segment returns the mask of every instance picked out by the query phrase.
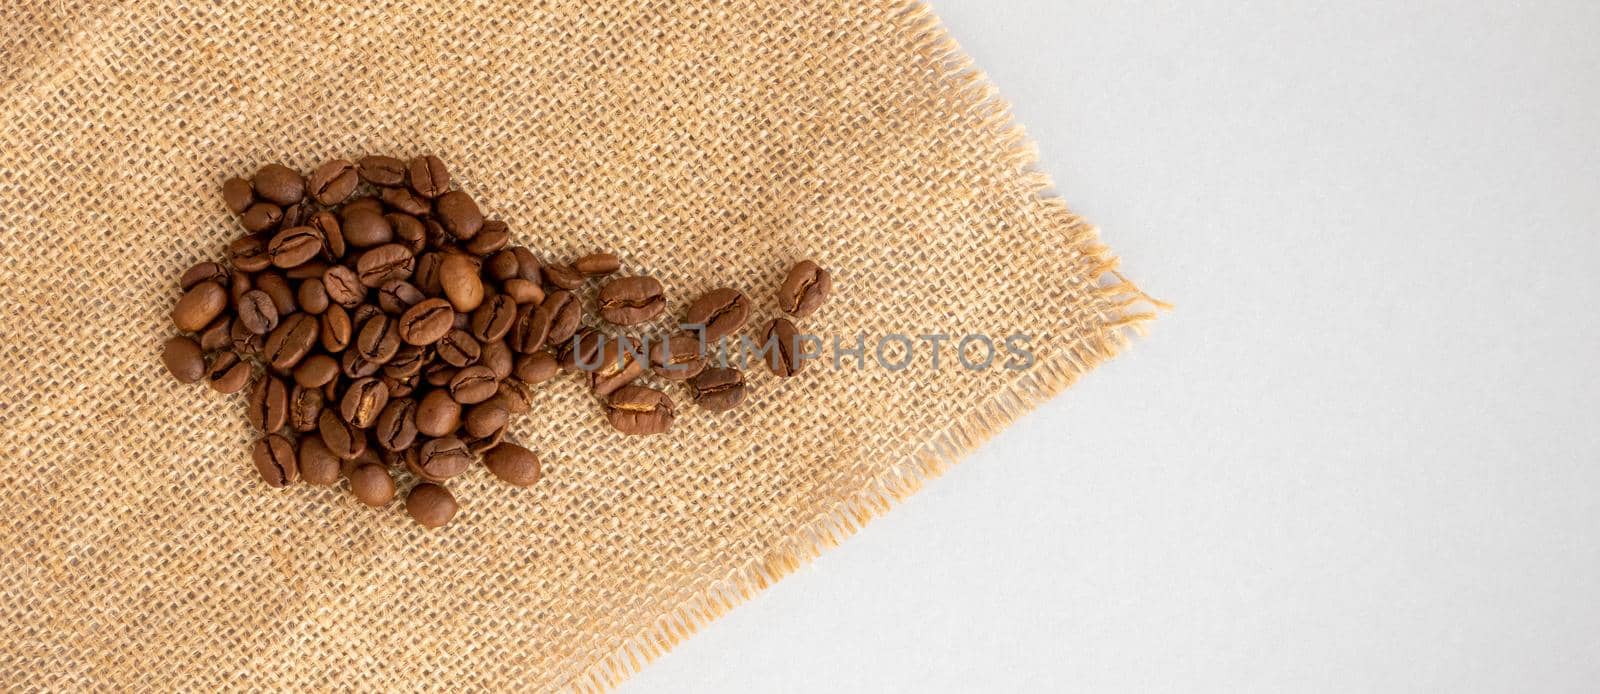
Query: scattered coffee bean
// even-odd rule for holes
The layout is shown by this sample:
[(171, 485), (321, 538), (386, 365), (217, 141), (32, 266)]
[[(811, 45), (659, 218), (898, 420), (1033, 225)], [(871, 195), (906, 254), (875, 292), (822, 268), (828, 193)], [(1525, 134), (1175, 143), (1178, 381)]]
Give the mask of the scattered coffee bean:
[(278, 310), (271, 297), (264, 290), (256, 289), (247, 292), (239, 297), (236, 308), (238, 319), (252, 334), (265, 335), (278, 326), (279, 318)]
[(254, 277), (255, 287), (269, 296), (280, 317), (287, 316), (298, 309), (294, 297), (295, 293), (288, 281), (281, 275), (274, 272), (263, 272)]
[(408, 166), (408, 182), (412, 190), (423, 197), (431, 199), (439, 197), (449, 190), (450, 176), (443, 162), (436, 156), (430, 154), (417, 157), (411, 160)]
[(164, 345), (162, 359), (168, 371), (181, 383), (194, 383), (207, 375), (207, 366), (204, 352), (194, 340), (179, 335), (168, 340)]
[(658, 340), (651, 346), (650, 359), (653, 373), (662, 378), (673, 381), (681, 381), (691, 379), (700, 373), (706, 366), (706, 358), (702, 351), (700, 339), (693, 335), (680, 333), (663, 340)]
[(225, 180), (222, 186), (222, 196), (227, 208), (235, 214), (242, 214), (255, 200), (254, 190), (249, 181), (236, 177)]
[(430, 345), (442, 339), (452, 328), (454, 313), (448, 301), (436, 298), (424, 300), (412, 306), (403, 313), (400, 320), (399, 329), (402, 339), (408, 344), (422, 346)]
[(509, 417), (508, 411), (492, 399), (468, 408), (463, 424), (463, 431), (473, 438), (487, 438), (504, 429), (507, 425)]
[(226, 268), (218, 263), (208, 261), (197, 263), (186, 270), (180, 278), (180, 289), (187, 290), (202, 282), (213, 282), (225, 287), (229, 284), (230, 274)]
[(359, 181), (359, 175), (355, 164), (345, 159), (335, 159), (325, 163), (316, 169), (306, 181), (306, 185), (312, 197), (319, 203), (326, 206), (333, 206), (345, 202), (354, 192)]
[(391, 280), (403, 280), (410, 276), (414, 270), (415, 260), (410, 250), (401, 245), (392, 243), (376, 247), (362, 254), (357, 263), (357, 272), (360, 284), (368, 288), (376, 288)]
[(282, 268), (292, 268), (310, 261), (320, 253), (324, 244), (318, 232), (311, 226), (296, 226), (281, 230), (272, 238), (268, 245), (268, 251), (273, 265)]
[(495, 340), (482, 343), (478, 362), (489, 368), (494, 373), (496, 380), (503, 380), (511, 375), (513, 370), (515, 357), (506, 342), (502, 340)]
[(325, 408), (319, 417), (318, 426), (320, 436), (330, 450), (337, 456), (344, 459), (352, 459), (366, 450), (367, 440), (365, 432), (346, 421), (330, 408)]
[(290, 316), (268, 335), (261, 354), (271, 367), (282, 373), (290, 372), (311, 350), (317, 344), (319, 332), (319, 324), (317, 319), (309, 314), (295, 313)]
[(478, 265), (473, 259), (461, 254), (449, 254), (444, 258), (440, 267), (440, 282), (446, 296), (456, 312), (468, 313), (478, 308), (484, 298), (484, 289), (479, 273)]
[(561, 343), (573, 335), (581, 323), (582, 308), (577, 298), (568, 291), (561, 290), (549, 293), (543, 302), (533, 312), (531, 319), (545, 326), (545, 340), (549, 343)]
[(451, 397), (461, 404), (466, 405), (480, 403), (494, 396), (498, 388), (498, 382), (489, 368), (481, 365), (474, 365), (461, 369), (451, 380), (449, 386)]
[(364, 210), (351, 211), (347, 209), (340, 222), (340, 229), (345, 243), (356, 248), (371, 248), (390, 243), (394, 238), (393, 226), (387, 217), (376, 211)]
[(541, 477), (540, 461), (536, 453), (522, 446), (510, 443), (501, 443), (484, 453), (484, 465), (497, 477), (513, 486), (526, 487), (536, 483)]
[(339, 480), (341, 462), (328, 448), (319, 436), (306, 436), (301, 439), (297, 457), (300, 477), (308, 483), (323, 486), (330, 486)]
[(649, 387), (631, 385), (620, 388), (612, 394), (606, 402), (607, 418), (612, 426), (625, 435), (649, 435), (665, 432), (673, 422), (674, 416), (673, 403), (667, 394)]
[(287, 438), (277, 434), (268, 434), (259, 440), (255, 445), (253, 456), (254, 464), (265, 482), (271, 487), (284, 487), (298, 480), (299, 472), (294, 444)]
[(746, 387), (742, 372), (734, 368), (710, 367), (688, 381), (693, 391), (694, 401), (702, 408), (712, 412), (722, 412), (732, 409), (742, 403), (746, 394)]
[(240, 218), (241, 224), (246, 231), (253, 233), (261, 233), (273, 230), (280, 224), (283, 218), (282, 208), (269, 202), (256, 202), (244, 211)]
[(430, 483), (419, 483), (408, 493), (405, 503), (407, 513), (420, 524), (429, 528), (437, 528), (449, 523), (458, 510), (458, 505), (453, 495), (444, 487)]
[(437, 197), (434, 207), (437, 219), (448, 233), (460, 240), (472, 240), (482, 229), (484, 220), (478, 206), (471, 196), (461, 190), (457, 190), (430, 197)]
[(326, 310), (330, 304), (330, 300), (326, 292), (319, 273), (319, 276), (303, 280), (299, 285), (296, 292), (296, 302), (301, 310), (314, 315), (320, 314)]
[(832, 287), (831, 274), (810, 260), (803, 260), (792, 267), (778, 291), (778, 303), (781, 310), (798, 318), (804, 318), (815, 312), (831, 293)]
[(399, 321), (388, 314), (379, 313), (368, 318), (356, 336), (356, 349), (364, 359), (379, 364), (383, 364), (390, 360), (398, 351), (402, 343), (398, 328)]
[(178, 330), (185, 332), (199, 332), (220, 315), (227, 306), (229, 294), (216, 282), (206, 281), (196, 285), (183, 294), (170, 315)]
[(589, 371), (590, 387), (596, 396), (604, 398), (637, 379), (645, 371), (645, 365), (635, 350), (642, 350), (638, 342), (625, 337), (604, 340), (599, 352), (599, 363)]
[(485, 220), (479, 232), (466, 243), (466, 251), (481, 256), (493, 254), (503, 249), (509, 244), (510, 238), (509, 226), (504, 222), (497, 220)]
[(380, 198), (384, 204), (400, 212), (418, 217), (432, 213), (432, 207), (429, 199), (417, 195), (407, 188), (398, 188), (385, 188), (380, 191)]
[(247, 414), (251, 424), (264, 433), (275, 433), (285, 426), (288, 416), (288, 390), (283, 381), (269, 374), (263, 376), (257, 380), (250, 393)]
[(430, 390), (420, 401), (414, 415), (415, 424), (418, 432), (423, 435), (436, 438), (450, 435), (460, 426), (462, 408), (451, 396), (447, 390)]
[(616, 325), (627, 326), (652, 320), (664, 312), (666, 304), (663, 287), (654, 277), (627, 277), (611, 281), (603, 286), (598, 295), (599, 311), (603, 319)]
[(349, 344), (353, 330), (353, 326), (348, 313), (342, 306), (335, 304), (330, 306), (319, 316), (320, 340), (323, 348), (330, 353), (337, 353), (343, 351)]
[(573, 262), (573, 269), (586, 276), (602, 276), (611, 274), (620, 270), (620, 262), (616, 255), (609, 253), (592, 253), (581, 257)]
[(383, 507), (393, 500), (396, 490), (393, 479), (387, 467), (382, 464), (362, 464), (352, 470), (349, 476), (352, 494), (362, 503), (371, 507)]
[(202, 350), (209, 352), (231, 348), (231, 332), (233, 319), (225, 315), (213, 321), (200, 335), (200, 346)]
[(574, 290), (581, 286), (585, 280), (584, 275), (570, 266), (564, 265), (547, 265), (542, 268), (542, 272), (545, 283), (564, 290)]
[(473, 460), (471, 453), (461, 439), (452, 436), (433, 439), (423, 444), (419, 450), (415, 470), (418, 475), (431, 482), (440, 482), (461, 474), (469, 468)]
[(375, 438), (381, 447), (389, 451), (401, 451), (410, 447), (414, 442), (418, 433), (416, 424), (417, 402), (408, 398), (401, 398), (390, 401), (384, 408), (376, 420), (374, 432)]
[(767, 351), (764, 358), (773, 374), (782, 377), (793, 377), (805, 366), (806, 361), (798, 357), (798, 331), (792, 322), (782, 317), (771, 320), (763, 332), (762, 343)]
[(297, 384), (290, 391), (288, 400), (289, 420), (288, 424), (293, 430), (303, 433), (314, 431), (318, 428), (321, 415), (325, 408), (327, 397), (322, 387), (307, 387)]
[(683, 324), (703, 326), (704, 338), (707, 344), (713, 344), (734, 333), (744, 325), (749, 315), (749, 301), (743, 293), (736, 289), (725, 287), (709, 291), (691, 304), (683, 319)]
[(504, 295), (496, 295), (483, 303), (473, 312), (471, 326), (473, 336), (484, 342), (500, 340), (509, 332), (516, 319), (517, 304), (511, 297)]
[(434, 344), (434, 350), (437, 357), (453, 367), (464, 367), (477, 363), (481, 355), (481, 346), (467, 331), (459, 329), (452, 329), (446, 336)]
[(405, 162), (392, 157), (376, 155), (361, 158), (358, 162), (358, 172), (361, 179), (375, 186), (384, 187), (397, 187), (405, 184), (406, 170)]
[(209, 385), (217, 392), (225, 394), (237, 393), (248, 385), (254, 372), (249, 362), (243, 361), (235, 352), (228, 351), (219, 353), (213, 361), (207, 377)]
[(341, 403), (341, 414), (346, 422), (360, 429), (370, 428), (377, 420), (379, 415), (387, 404), (389, 396), (387, 387), (377, 378), (368, 377), (353, 381), (347, 388)]
[(305, 181), (299, 174), (285, 166), (278, 164), (269, 164), (258, 170), (252, 180), (253, 189), (258, 197), (281, 206), (293, 205), (303, 198), (305, 191)]
[(516, 358), (512, 373), (518, 379), (530, 385), (535, 385), (553, 379), (559, 372), (559, 365), (555, 357), (548, 352), (541, 351), (530, 354), (526, 354)]

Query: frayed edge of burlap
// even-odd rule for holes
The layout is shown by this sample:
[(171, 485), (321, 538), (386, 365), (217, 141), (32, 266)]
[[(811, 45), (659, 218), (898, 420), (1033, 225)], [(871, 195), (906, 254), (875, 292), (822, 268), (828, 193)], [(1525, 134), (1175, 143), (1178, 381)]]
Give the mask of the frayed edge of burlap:
[(993, 84), (973, 64), (928, 5), (918, 0), (898, 0), (891, 5), (894, 13), (943, 69), (942, 78), (954, 83), (970, 108), (983, 117), (984, 126), (1000, 133), (1007, 147), (1006, 163), (1022, 169), (1029, 188), (1046, 210), (1047, 226), (1062, 230), (1065, 268), (1091, 278), (1083, 288), (1101, 321), (1059, 352), (1044, 358), (992, 399), (975, 406), (925, 443), (918, 451), (877, 476), (852, 497), (807, 523), (787, 544), (751, 561), (654, 620), (650, 627), (627, 640), (609, 656), (587, 668), (569, 687), (589, 692), (612, 689), (710, 623), (859, 531), (869, 522), (919, 490), (1021, 416), (1073, 385), (1081, 376), (1129, 346), (1131, 334), (1144, 335), (1144, 325), (1169, 305), (1149, 296), (1117, 271), (1118, 261), (1098, 239), (1098, 229), (1070, 211), (1064, 201), (1054, 195), (1050, 177), (1036, 169), (1038, 154)]

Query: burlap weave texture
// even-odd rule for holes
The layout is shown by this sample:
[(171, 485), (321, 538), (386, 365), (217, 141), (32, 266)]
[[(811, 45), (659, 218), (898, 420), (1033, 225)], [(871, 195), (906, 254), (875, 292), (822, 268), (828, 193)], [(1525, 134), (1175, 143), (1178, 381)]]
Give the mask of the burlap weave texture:
[[(1006, 111), (921, 4), (901, 1), (331, 2), (11, 0), (0, 7), (0, 626), (0, 689), (546, 689), (606, 687), (886, 509), (1019, 414), (1113, 354), (1146, 313), (1089, 226), (1054, 199)], [(909, 370), (817, 368), (787, 382), (755, 369), (748, 405), (718, 417), (697, 410), (674, 388), (683, 415), (668, 435), (628, 439), (607, 428), (583, 386), (568, 377), (537, 391), (535, 412), (515, 419), (511, 436), (543, 453), (546, 478), (533, 490), (510, 489), (478, 469), (451, 484), (464, 508), (448, 529), (424, 532), (396, 508), (373, 512), (337, 488), (266, 489), (252, 469), (242, 399), (172, 382), (158, 359), (180, 272), (240, 233), (216, 195), (221, 180), (276, 160), (307, 170), (329, 156), (440, 154), (466, 189), (546, 260), (615, 248), (627, 271), (656, 274), (668, 289), (674, 316), (698, 293), (723, 284), (745, 288), (765, 322), (784, 269), (807, 256), (834, 270), (836, 297), (801, 327), (826, 336), (906, 334), (1029, 334), (1039, 363), (1025, 372), (931, 367), (925, 350)]]

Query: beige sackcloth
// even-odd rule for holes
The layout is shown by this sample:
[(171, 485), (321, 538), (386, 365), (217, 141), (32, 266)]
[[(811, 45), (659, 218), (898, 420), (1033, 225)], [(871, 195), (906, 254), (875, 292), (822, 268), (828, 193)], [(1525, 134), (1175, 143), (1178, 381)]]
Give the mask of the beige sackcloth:
[[(1117, 352), (1153, 305), (1118, 273), (1092, 227), (1052, 196), (1019, 127), (924, 4), (894, 0), (388, 1), (10, 0), (0, 5), (0, 690), (398, 690), (607, 688), (883, 512), (1020, 415)], [(342, 488), (266, 488), (253, 469), (243, 399), (173, 382), (159, 359), (180, 272), (241, 233), (219, 200), (219, 182), (277, 160), (306, 171), (327, 157), (437, 152), (463, 187), (546, 261), (614, 248), (629, 272), (655, 274), (669, 290), (673, 317), (703, 290), (731, 284), (750, 294), (756, 326), (775, 315), (775, 291), (790, 263), (809, 256), (834, 271), (835, 296), (801, 329), (871, 346), (887, 334), (1030, 334), (1037, 364), (1023, 371), (960, 369), (946, 350), (936, 370), (922, 341), (908, 370), (813, 365), (794, 380), (751, 369), (751, 397), (740, 410), (711, 416), (671, 386), (681, 414), (669, 434), (629, 439), (610, 429), (582, 384), (568, 376), (535, 391), (535, 412), (515, 418), (510, 437), (542, 453), (545, 477), (534, 489), (509, 488), (478, 467), (450, 483), (462, 507), (451, 526), (427, 532), (393, 506), (369, 510)]]

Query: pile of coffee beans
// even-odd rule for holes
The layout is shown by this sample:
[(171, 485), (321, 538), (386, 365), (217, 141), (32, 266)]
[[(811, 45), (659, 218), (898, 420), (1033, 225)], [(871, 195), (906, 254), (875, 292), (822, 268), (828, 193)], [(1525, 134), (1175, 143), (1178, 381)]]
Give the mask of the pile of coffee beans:
[[(668, 299), (660, 281), (644, 275), (606, 280), (593, 297), (597, 322), (578, 293), (588, 282), (620, 272), (621, 261), (612, 253), (593, 253), (564, 264), (543, 264), (529, 248), (511, 245), (506, 223), (486, 218), (471, 195), (453, 187), (447, 167), (436, 157), (368, 156), (355, 162), (336, 158), (306, 176), (279, 164), (224, 182), (221, 197), (246, 232), (227, 246), (227, 262), (200, 262), (183, 273), (172, 321), (183, 334), (166, 341), (162, 360), (180, 383), (206, 382), (220, 393), (248, 392), (248, 418), (264, 434), (254, 446), (253, 461), (266, 483), (281, 487), (298, 481), (330, 486), (345, 478), (354, 497), (373, 507), (387, 506), (397, 494), (397, 480), (415, 479), (404, 499), (407, 512), (420, 524), (434, 528), (448, 523), (459, 508), (445, 482), (469, 470), (479, 456), (489, 472), (513, 486), (531, 486), (541, 477), (538, 454), (504, 438), (510, 416), (531, 410), (530, 388), (570, 370), (586, 377), (611, 426), (628, 435), (666, 432), (676, 413), (665, 391), (637, 383), (642, 376), (687, 383), (697, 404), (713, 413), (731, 409), (745, 400), (745, 378), (736, 368), (709, 366), (706, 346), (738, 332), (750, 315), (750, 301), (737, 289), (721, 287), (691, 303), (681, 322), (705, 327), (645, 340), (612, 335), (604, 325), (627, 327), (652, 321), (665, 313)], [(831, 292), (831, 276), (813, 262), (797, 263), (779, 289), (779, 308), (798, 319), (813, 313)], [(794, 324), (780, 317), (763, 334), (781, 341), (769, 365), (779, 376), (793, 376), (805, 363), (793, 353)]]

